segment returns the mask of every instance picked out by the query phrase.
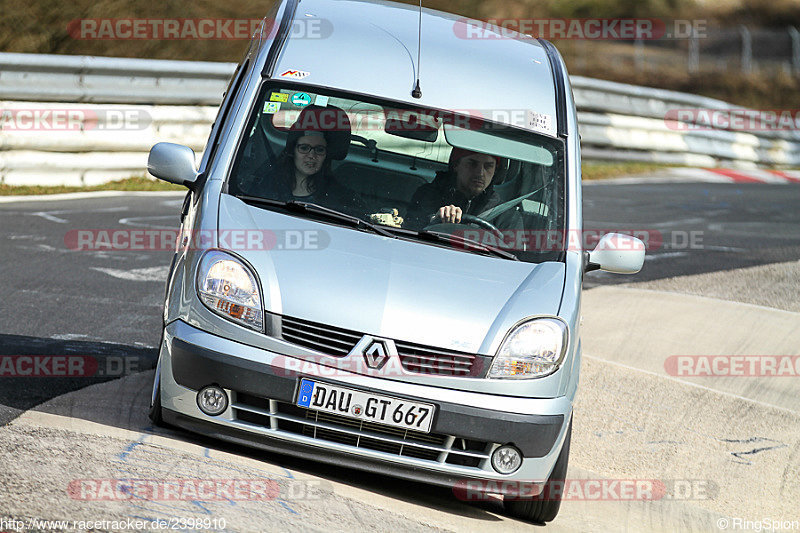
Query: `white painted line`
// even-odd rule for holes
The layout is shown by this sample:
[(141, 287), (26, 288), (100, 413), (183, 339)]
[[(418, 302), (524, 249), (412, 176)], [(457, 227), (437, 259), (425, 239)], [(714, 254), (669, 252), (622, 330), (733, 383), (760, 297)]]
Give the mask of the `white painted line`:
[(89, 335), (81, 334), (57, 334), (49, 336), (53, 339), (64, 340), (84, 340), (93, 339)]
[(593, 356), (583, 353), (583, 357), (612, 365), (632, 371), (656, 377), (664, 380), (671, 381), (684, 385), (708, 391), (739, 400), (797, 415), (799, 411), (753, 399), (699, 384), (651, 371), (635, 367), (622, 363)]
[(745, 249), (732, 247), (720, 246), (703, 246), (703, 250), (719, 251), (728, 252), (732, 252), (739, 253), (746, 252), (749, 250)]
[(34, 213), (28, 213), (34, 216), (41, 217), (51, 222), (55, 222), (59, 224), (65, 224), (69, 221), (54, 215), (63, 215), (71, 213), (112, 213), (122, 211), (127, 211), (131, 208), (125, 205), (117, 207), (106, 207), (99, 209), (68, 209), (57, 211), (38, 211)]
[(669, 258), (688, 256), (688, 252), (667, 252), (665, 253), (656, 254), (650, 255), (646, 255), (645, 258), (646, 261), (652, 261)]
[(120, 279), (132, 281), (145, 281), (166, 282), (169, 267), (165, 266), (154, 267), (126, 270), (98, 267), (89, 267), (93, 270), (101, 272)]
[(46, 240), (46, 236), (34, 235), (11, 235), (7, 237), (10, 240), (30, 240), (37, 241)]
[(686, 218), (688, 219), (683, 219), (650, 224), (651, 228), (666, 228), (675, 226), (680, 227), (686, 227), (691, 225), (695, 225), (704, 223), (708, 219), (704, 218)]
[(65, 219), (63, 219), (55, 216), (51, 213), (61, 213), (58, 211), (54, 211), (50, 212), (38, 212), (30, 213), (34, 216), (39, 216), (49, 221), (57, 223), (61, 223), (64, 224), (69, 222)]
[(75, 200), (126, 196), (127, 197), (145, 197), (149, 196), (160, 197), (166, 197), (185, 196), (187, 192), (181, 191), (97, 191), (93, 192), (81, 192), (46, 195), (36, 195), (0, 196), (0, 204), (5, 203), (16, 203), (36, 201), (54, 201)]
[[(718, 298), (693, 294), (678, 293), (667, 291), (652, 289), (647, 289), (629, 286), (624, 287), (617, 287), (619, 290), (641, 292), (646, 293), (650, 293), (654, 295), (661, 295), (668, 294), (672, 295), (677, 294), (688, 298), (706, 300), (714, 302), (719, 302), (728, 305), (734, 304), (738, 306), (746, 307), (768, 311), (774, 313), (779, 313), (793, 315), (800, 321), (800, 313), (793, 311), (784, 310), (755, 304), (740, 302)], [(601, 288), (603, 286), (591, 288)]]
[[(178, 213), (170, 215), (147, 216), (139, 217), (131, 217), (119, 219), (118, 223), (121, 225), (127, 225), (137, 227), (145, 227), (157, 229), (178, 230), (177, 225), (179, 221)], [(164, 225), (152, 224), (139, 222), (147, 220), (168, 220), (172, 222), (170, 225)]]
[(130, 207), (124, 206), (117, 207), (113, 207), (96, 209), (66, 210), (44, 211), (29, 213), (34, 216), (39, 216), (55, 223), (68, 223), (68, 220), (57, 217), (55, 215), (59, 214), (82, 213), (80, 214), (99, 212), (113, 212), (128, 211)]

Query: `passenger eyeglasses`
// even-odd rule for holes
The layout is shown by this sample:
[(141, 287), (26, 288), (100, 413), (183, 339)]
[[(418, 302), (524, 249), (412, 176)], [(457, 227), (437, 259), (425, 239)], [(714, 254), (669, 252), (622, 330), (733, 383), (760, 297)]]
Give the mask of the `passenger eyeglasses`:
[(327, 151), (326, 147), (322, 145), (318, 145), (314, 146), (307, 144), (297, 144), (296, 147), (297, 152), (301, 154), (307, 154), (313, 150), (313, 153), (320, 156), (325, 155)]

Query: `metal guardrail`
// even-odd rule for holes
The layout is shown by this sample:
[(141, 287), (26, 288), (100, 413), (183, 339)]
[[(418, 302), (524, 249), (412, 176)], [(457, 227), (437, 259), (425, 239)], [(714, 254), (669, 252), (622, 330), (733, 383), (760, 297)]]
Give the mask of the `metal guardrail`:
[(6, 53), (0, 53), (0, 100), (13, 100), (82, 103), (168, 104), (173, 105), (218, 105), (222, 94), (235, 68), (233, 63), (156, 60), (104, 57)]
[[(676, 129), (677, 124), (668, 120), (668, 112), (680, 110), (703, 110), (733, 113), (741, 108), (723, 101), (696, 95), (574, 76), (571, 80), (579, 116), (583, 155), (588, 159), (604, 159), (649, 161), (711, 167), (721, 165), (752, 167), (760, 165), (781, 166), (800, 166), (800, 135), (796, 129), (744, 132), (715, 128), (712, 122), (699, 120), (692, 123), (684, 123), (685, 129)], [(696, 119), (709, 118), (710, 114), (697, 113)]]
[[(98, 57), (0, 53), (0, 111), (41, 108), (78, 111), (77, 126), (63, 131), (0, 131), (0, 181), (9, 184), (90, 184), (144, 173), (148, 149), (158, 141), (178, 142), (202, 150), (223, 92), (236, 66), (231, 63), (173, 61)], [(575, 76), (571, 78), (579, 119), (584, 159), (649, 161), (711, 167), (719, 165), (753, 167), (760, 165), (800, 166), (800, 135), (795, 131), (737, 132), (712, 128), (713, 124), (695, 124), (689, 129), (678, 129), (667, 120), (668, 112), (680, 109), (733, 110), (737, 107), (712, 98)], [(140, 120), (139, 127), (115, 130), (110, 123), (120, 118), (108, 110), (134, 113)]]

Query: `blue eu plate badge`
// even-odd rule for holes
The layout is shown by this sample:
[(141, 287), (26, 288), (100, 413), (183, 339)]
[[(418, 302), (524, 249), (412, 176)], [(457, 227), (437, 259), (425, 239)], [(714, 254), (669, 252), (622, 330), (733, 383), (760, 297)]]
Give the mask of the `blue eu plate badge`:
[(297, 404), (298, 406), (309, 407), (311, 399), (313, 396), (313, 394), (315, 383), (304, 379), (302, 379)]

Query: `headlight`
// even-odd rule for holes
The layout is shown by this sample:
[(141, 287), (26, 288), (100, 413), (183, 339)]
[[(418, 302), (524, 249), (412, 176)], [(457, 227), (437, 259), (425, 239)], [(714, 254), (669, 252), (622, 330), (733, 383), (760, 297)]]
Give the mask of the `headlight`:
[(567, 327), (562, 321), (555, 319), (544, 318), (530, 320), (515, 327), (505, 339), (493, 361), (488, 378), (516, 378), (520, 379), (546, 376), (557, 370), (563, 360), (567, 345)]
[(237, 323), (259, 331), (263, 331), (263, 315), (259, 285), (254, 274), (239, 260), (233, 256), (217, 250), (211, 250), (206, 253), (201, 260), (197, 278), (197, 289), (200, 300), (213, 312)]

